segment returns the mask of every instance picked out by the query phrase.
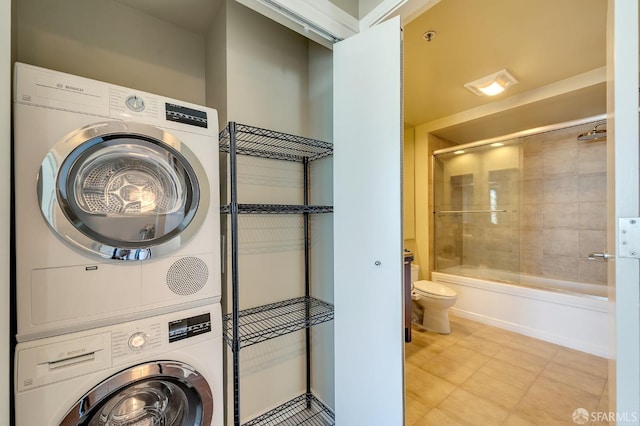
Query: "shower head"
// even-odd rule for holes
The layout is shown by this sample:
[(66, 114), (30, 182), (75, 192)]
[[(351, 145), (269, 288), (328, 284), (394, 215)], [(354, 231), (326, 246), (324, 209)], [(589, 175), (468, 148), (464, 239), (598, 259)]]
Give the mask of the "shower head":
[(596, 124), (593, 129), (585, 133), (580, 134), (577, 138), (580, 141), (597, 141), (601, 140), (606, 139), (607, 135), (606, 129), (598, 129), (599, 126), (606, 125), (606, 121)]

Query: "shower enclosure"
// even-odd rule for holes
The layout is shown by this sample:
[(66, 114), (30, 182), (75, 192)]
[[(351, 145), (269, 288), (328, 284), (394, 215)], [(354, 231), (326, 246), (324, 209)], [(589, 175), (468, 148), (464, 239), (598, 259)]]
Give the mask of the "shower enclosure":
[[(603, 251), (606, 246), (606, 146), (602, 138), (585, 141), (578, 140), (578, 136), (593, 129), (597, 121), (582, 121), (547, 127), (541, 130), (524, 132), (507, 138), (469, 144), (435, 152), (433, 159), (434, 228), (433, 251), (435, 271), (475, 277), (494, 281), (528, 285), (532, 282), (555, 282), (584, 283), (606, 288), (606, 263), (588, 258), (590, 253)], [(572, 286), (572, 293), (580, 286)]]

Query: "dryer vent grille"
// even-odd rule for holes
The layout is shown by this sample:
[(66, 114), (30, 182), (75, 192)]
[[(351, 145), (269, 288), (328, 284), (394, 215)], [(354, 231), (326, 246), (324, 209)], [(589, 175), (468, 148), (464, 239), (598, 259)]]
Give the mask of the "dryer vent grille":
[(207, 282), (209, 273), (206, 263), (201, 259), (194, 257), (185, 257), (175, 262), (169, 269), (166, 276), (167, 285), (174, 293), (183, 296), (193, 295), (202, 289)]

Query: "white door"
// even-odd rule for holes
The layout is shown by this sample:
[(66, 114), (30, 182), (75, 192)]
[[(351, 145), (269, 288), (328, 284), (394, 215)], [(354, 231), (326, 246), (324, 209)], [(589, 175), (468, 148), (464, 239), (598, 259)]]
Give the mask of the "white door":
[(335, 402), (336, 425), (403, 425), (403, 323), (402, 292), (402, 172), (401, 107), (402, 103), (401, 70), (401, 32), (399, 18), (395, 18), (334, 45), (334, 210)]
[[(609, 193), (614, 196), (609, 203), (608, 225), (609, 243), (608, 251), (615, 254), (615, 262), (609, 262), (609, 282), (616, 285), (610, 287), (610, 299), (615, 302), (612, 317), (616, 332), (612, 339), (612, 354), (616, 360), (612, 362), (610, 378), (612, 384), (610, 401), (611, 411), (617, 413), (619, 424), (640, 424), (640, 265), (634, 247), (640, 248), (640, 238), (632, 238), (627, 244), (622, 244), (635, 227), (630, 219), (639, 217), (639, 129), (638, 78), (639, 66), (638, 43), (638, 5), (637, 1), (610, 0), (608, 22), (608, 115), (608, 166), (614, 181), (609, 183)], [(619, 234), (623, 230), (627, 230), (627, 234)], [(636, 236), (640, 237), (640, 230)]]

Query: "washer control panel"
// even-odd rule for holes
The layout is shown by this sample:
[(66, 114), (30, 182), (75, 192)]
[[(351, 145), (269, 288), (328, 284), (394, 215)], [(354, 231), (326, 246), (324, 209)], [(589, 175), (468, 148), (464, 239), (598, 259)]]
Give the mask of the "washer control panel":
[(112, 332), (112, 354), (113, 358), (118, 358), (158, 348), (162, 345), (161, 330), (161, 324), (158, 322), (154, 323), (141, 324), (130, 328), (121, 328)]

